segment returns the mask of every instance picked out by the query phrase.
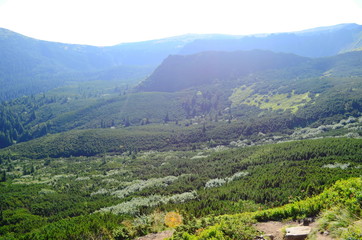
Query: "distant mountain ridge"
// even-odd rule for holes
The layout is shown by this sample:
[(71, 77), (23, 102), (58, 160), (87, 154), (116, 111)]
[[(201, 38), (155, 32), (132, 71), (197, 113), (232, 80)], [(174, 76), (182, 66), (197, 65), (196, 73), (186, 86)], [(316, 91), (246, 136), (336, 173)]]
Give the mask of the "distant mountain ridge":
[(355, 50), (362, 48), (362, 26), (355, 24), (341, 24), (335, 26), (312, 29), (298, 32), (269, 34), (260, 36), (256, 35), (248, 36), (232, 39), (199, 39), (194, 41), (183, 48), (180, 54), (191, 54), (204, 51), (225, 51), (248, 50), (258, 49), (269, 50), (276, 52), (294, 53), (301, 56), (310, 57), (319, 57), (332, 56), (341, 53)]
[(45, 92), (56, 87), (63, 86), (71, 82), (75, 82), (91, 80), (100, 80), (104, 81), (115, 80), (122, 82), (133, 80), (142, 80), (148, 75), (166, 58), (170, 55), (186, 55), (208, 51), (232, 51), (262, 49), (277, 52), (291, 53), (306, 57), (319, 57), (330, 56), (345, 52), (358, 50), (362, 49), (362, 26), (355, 24), (342, 24), (338, 25), (290, 33), (282, 33), (245, 36), (236, 36), (216, 34), (200, 35), (192, 34), (162, 39), (132, 43), (126, 43), (108, 47), (98, 47), (85, 45), (67, 44), (38, 40), (4, 29), (0, 29), (0, 83), (2, 87), (0, 91), (0, 100), (8, 100), (21, 96)]
[(91, 80), (112, 80), (127, 81), (144, 77), (148, 74), (166, 57), (170, 54), (176, 53), (178, 49), (188, 42), (201, 36), (195, 35), (190, 35), (160, 40), (156, 40), (143, 42), (122, 44), (109, 47), (99, 47), (84, 45), (67, 44), (38, 40), (24, 36), (8, 30), (0, 28), (0, 83), (3, 87), (0, 91), (0, 100), (12, 99), (24, 95), (28, 95), (46, 91), (56, 87), (63, 86), (71, 81), (75, 82)]

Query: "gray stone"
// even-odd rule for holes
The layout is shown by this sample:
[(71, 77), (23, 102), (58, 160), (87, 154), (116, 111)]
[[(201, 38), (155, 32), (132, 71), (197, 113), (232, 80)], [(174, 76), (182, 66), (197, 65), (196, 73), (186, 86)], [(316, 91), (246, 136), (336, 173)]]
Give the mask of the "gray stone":
[(302, 226), (298, 227), (291, 227), (286, 229), (286, 233), (285, 238), (287, 240), (302, 240), (306, 239), (308, 235), (311, 231), (311, 227), (305, 226)]
[(257, 236), (253, 239), (256, 240), (274, 240), (274, 236), (271, 234), (266, 234), (261, 236)]
[(263, 236), (267, 238), (265, 239), (274, 240), (274, 236), (271, 234), (266, 234)]

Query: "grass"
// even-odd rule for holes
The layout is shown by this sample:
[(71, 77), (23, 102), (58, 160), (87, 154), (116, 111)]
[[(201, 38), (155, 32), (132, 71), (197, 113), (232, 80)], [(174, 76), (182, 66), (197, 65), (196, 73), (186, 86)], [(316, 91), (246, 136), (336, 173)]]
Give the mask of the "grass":
[(233, 107), (243, 104), (252, 106), (256, 106), (262, 109), (270, 109), (274, 111), (281, 110), (285, 111), (290, 109), (292, 113), (296, 113), (300, 107), (304, 106), (304, 105), (312, 100), (309, 92), (301, 94), (295, 94), (294, 90), (290, 93), (278, 94), (274, 94), (270, 93), (267, 95), (253, 94), (253, 86), (246, 87), (245, 85), (235, 89), (233, 93), (229, 98), (232, 103)]
[(235, 88), (232, 94), (229, 98), (229, 99), (232, 103), (232, 108), (241, 104), (246, 104), (243, 102), (246, 102), (249, 97), (252, 96), (253, 92), (253, 86), (246, 87), (248, 86), (244, 85), (238, 88)]

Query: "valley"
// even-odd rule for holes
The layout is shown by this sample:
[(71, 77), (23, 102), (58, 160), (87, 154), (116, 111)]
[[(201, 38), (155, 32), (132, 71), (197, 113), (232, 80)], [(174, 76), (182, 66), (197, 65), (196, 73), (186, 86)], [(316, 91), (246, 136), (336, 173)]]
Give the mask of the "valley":
[[(362, 53), (360, 49), (361, 25), (345, 24), (310, 31), (259, 36), (188, 35), (166, 39), (104, 47), (53, 43), (33, 39), (2, 29), (0, 33), (0, 54), (13, 57), (0, 60), (0, 81), (3, 87), (0, 93), (0, 239), (135, 239), (151, 233), (164, 233), (174, 239), (252, 239), (263, 234), (258, 226), (271, 221), (287, 222), (315, 218), (314, 230), (307, 239), (318, 239), (319, 233), (324, 231), (332, 239), (361, 239), (362, 194)], [(336, 39), (318, 52), (317, 48), (326, 38)], [(292, 48), (296, 42), (306, 42), (301, 48)]]

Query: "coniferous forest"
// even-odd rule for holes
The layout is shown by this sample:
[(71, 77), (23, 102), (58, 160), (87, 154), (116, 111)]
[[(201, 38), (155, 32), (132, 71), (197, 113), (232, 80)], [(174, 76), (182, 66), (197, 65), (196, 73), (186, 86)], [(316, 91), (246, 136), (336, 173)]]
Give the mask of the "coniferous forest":
[[(356, 24), (345, 24), (315, 30), (307, 34), (303, 32), (246, 37), (202, 35), (190, 35), (155, 41), (117, 45), (112, 47), (98, 47), (47, 42), (26, 37), (5, 29), (0, 29), (0, 52), (1, 56), (0, 65), (0, 122), (0, 239), (135, 239), (151, 233), (170, 233), (170, 239), (269, 239), (258, 226), (274, 221), (286, 225), (312, 218), (312, 230), (307, 239), (320, 239), (321, 232), (329, 239), (362, 240), (362, 54), (360, 47), (362, 27)], [(318, 51), (322, 40), (335, 39)], [(301, 42), (306, 42), (302, 47), (292, 47)]]

